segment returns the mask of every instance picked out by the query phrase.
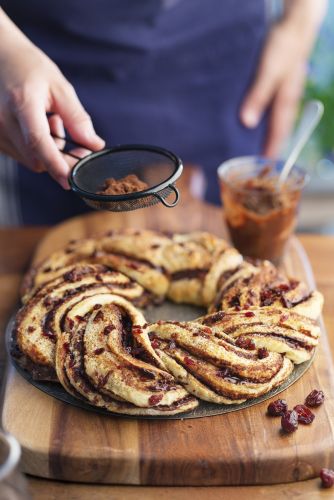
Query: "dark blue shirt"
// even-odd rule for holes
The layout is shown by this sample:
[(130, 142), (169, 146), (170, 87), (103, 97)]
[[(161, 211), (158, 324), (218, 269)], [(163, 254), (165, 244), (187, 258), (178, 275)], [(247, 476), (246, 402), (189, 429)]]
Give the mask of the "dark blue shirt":
[[(75, 88), (83, 104), (92, 117), (96, 130), (110, 145), (121, 143), (149, 143), (159, 145), (175, 151), (183, 160), (201, 166), (207, 177), (207, 200), (219, 203), (216, 168), (222, 161), (231, 157), (259, 153), (264, 139), (265, 123), (252, 130), (244, 128), (239, 120), (239, 107), (254, 75), (266, 32), (264, 0), (94, 0), (60, 0), (49, 2), (42, 0), (6, 0), (1, 3), (5, 11), (33, 42), (52, 58)], [(25, 223), (53, 223), (85, 210), (83, 203), (71, 193), (65, 192), (44, 174), (38, 176), (22, 168), (19, 172), (20, 202)]]

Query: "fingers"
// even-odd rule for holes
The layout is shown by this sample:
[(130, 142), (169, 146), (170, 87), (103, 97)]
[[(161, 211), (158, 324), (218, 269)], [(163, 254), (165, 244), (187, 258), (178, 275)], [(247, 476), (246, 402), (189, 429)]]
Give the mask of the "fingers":
[(282, 83), (291, 71), (294, 71), (296, 66), (301, 62), (301, 53), (298, 40), (295, 33), (287, 23), (280, 23), (272, 29), (266, 43), (260, 59), (255, 79), (242, 104), (240, 111), (240, 118), (242, 122), (246, 127), (253, 128), (257, 126), (262, 116), (273, 100)]
[(284, 142), (292, 130), (297, 112), (299, 100), (302, 94), (306, 73), (305, 68), (301, 66), (296, 68), (295, 72), (290, 74), (288, 78), (282, 84), (272, 104), (266, 141), (264, 147), (263, 154), (268, 157), (273, 158), (277, 157)]
[(69, 167), (64, 158), (63, 158), (50, 134), (50, 129), (48, 120), (45, 111), (45, 105), (43, 99), (39, 96), (30, 96), (29, 100), (24, 97), (14, 103), (14, 113), (19, 124), (25, 145), (34, 159), (38, 162), (43, 163), (51, 176), (65, 189), (69, 189), (68, 179), (69, 171)]
[[(62, 141), (54, 140), (50, 135), (50, 131), (54, 134), (64, 136), (64, 125), (68, 127), (70, 133), (75, 141), (81, 143), (90, 150), (95, 150), (103, 147), (104, 143), (95, 133), (89, 117), (80, 103), (72, 86), (68, 83), (55, 64), (29, 41), (17, 31), (14, 37), (9, 37), (6, 44), (6, 50), (2, 51), (0, 78), (0, 149), (35, 171), (40, 171), (46, 168), (52, 177), (66, 189), (69, 189), (68, 178), (70, 167), (64, 156), (59, 150), (62, 146)], [(56, 115), (48, 118), (46, 114), (54, 111)]]
[(53, 105), (54, 110), (59, 114), (63, 121), (65, 126), (73, 140), (81, 144), (91, 150), (96, 151), (103, 148), (106, 143), (96, 134), (90, 117), (84, 109), (77, 96), (74, 89), (67, 81), (63, 80), (61, 85), (54, 86), (53, 95), (54, 100)]
[[(52, 135), (60, 137), (65, 137), (65, 131), (64, 127), (63, 122), (59, 115), (55, 114), (52, 114), (48, 116), (48, 119), (51, 136)], [(55, 137), (53, 137), (53, 139), (56, 144), (58, 149), (61, 150), (64, 148), (66, 141)]]
[[(69, 189), (68, 178), (71, 167), (75, 164), (75, 159), (58, 151), (64, 147), (64, 141), (52, 138), (50, 132), (61, 137), (65, 137), (64, 123), (59, 114), (46, 115), (46, 109), (50, 106), (43, 97), (41, 89), (38, 96), (22, 90), (18, 93), (13, 92), (10, 101), (10, 112), (6, 118), (7, 140), (7, 146), (1, 149), (37, 173), (46, 169), (55, 180), (65, 189)], [(85, 144), (91, 149), (98, 149), (104, 145), (103, 141), (97, 137), (93, 129), (90, 119), (77, 98), (72, 96), (72, 103), (65, 112), (66, 107), (59, 106), (68, 121), (70, 116), (69, 110), (73, 110), (73, 106), (78, 106), (71, 116), (80, 121), (72, 123), (72, 134), (79, 126), (79, 132), (74, 139)], [(90, 132), (91, 136), (90, 141), (86, 141)], [(84, 155), (90, 153), (86, 149)]]
[(242, 123), (249, 128), (255, 128), (260, 121), (265, 110), (269, 105), (272, 99), (277, 86), (277, 78), (273, 78), (271, 74), (266, 70), (266, 66), (264, 65), (260, 69), (258, 75), (247, 96), (246, 97), (241, 109), (240, 116)]
[(260, 121), (265, 110), (269, 106), (280, 83), (284, 75), (285, 68), (282, 60), (282, 54), (276, 54), (277, 50), (274, 44), (270, 41), (268, 46), (265, 49), (259, 65), (255, 80), (245, 98), (240, 111), (240, 118), (243, 124), (249, 128), (253, 128), (257, 126)]
[[(52, 134), (59, 137), (65, 137), (65, 131), (63, 122), (59, 115), (53, 114), (48, 117), (51, 135)], [(61, 150), (65, 160), (71, 169), (75, 165), (78, 160), (74, 158), (68, 154), (63, 150), (66, 144), (66, 140), (63, 140), (53, 136), (53, 140), (54, 140), (59, 150)], [(80, 148), (75, 148), (67, 151), (77, 157), (82, 158), (90, 154), (92, 152), (86, 149)]]
[(4, 122), (6, 125), (1, 135), (1, 151), (12, 157), (22, 164), (26, 166), (32, 171), (38, 173), (46, 170), (41, 163), (37, 161), (29, 150), (25, 143), (20, 127), (14, 116), (10, 114), (6, 114), (4, 117)]

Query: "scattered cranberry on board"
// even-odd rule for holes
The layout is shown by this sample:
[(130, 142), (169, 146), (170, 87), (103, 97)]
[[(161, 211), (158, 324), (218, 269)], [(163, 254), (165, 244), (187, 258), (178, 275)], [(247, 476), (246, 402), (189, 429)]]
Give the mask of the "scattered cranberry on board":
[(298, 426), (298, 415), (296, 411), (294, 410), (288, 410), (281, 418), (281, 424), (282, 430), (286, 433), (291, 433), (297, 430)]
[(302, 404), (294, 406), (294, 411), (296, 411), (298, 416), (298, 422), (307, 425), (312, 423), (315, 417), (315, 416), (309, 408)]
[(330, 469), (324, 468), (320, 470), (320, 476), (323, 488), (329, 488), (333, 487), (334, 483), (334, 471)]
[(267, 409), (268, 415), (273, 416), (283, 416), (286, 412), (288, 410), (288, 406), (286, 400), (279, 399), (275, 401), (274, 401), (269, 404)]
[(323, 391), (314, 389), (316, 390), (312, 390), (310, 394), (306, 397), (305, 402), (306, 405), (310, 407), (314, 407), (318, 406), (322, 404), (325, 398)]

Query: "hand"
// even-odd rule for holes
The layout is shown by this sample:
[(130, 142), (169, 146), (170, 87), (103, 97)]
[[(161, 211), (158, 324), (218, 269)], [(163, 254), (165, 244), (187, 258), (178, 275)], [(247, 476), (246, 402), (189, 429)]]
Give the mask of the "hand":
[[(65, 126), (74, 141), (82, 144), (90, 150), (98, 150), (104, 147), (104, 141), (96, 135), (90, 118), (82, 106), (71, 84), (67, 81), (58, 68), (50, 59), (27, 39), (0, 9), (0, 150), (36, 172), (48, 171), (51, 176), (65, 189), (69, 188), (68, 182), (71, 160), (60, 153), (55, 142), (50, 135), (50, 132), (63, 137)], [(48, 118), (46, 112), (54, 112), (52, 116)]]
[(256, 127), (264, 113), (270, 106), (269, 121), (267, 135), (262, 154), (266, 156), (275, 158), (279, 155), (280, 149), (284, 141), (292, 129), (296, 115), (300, 98), (303, 92), (306, 74), (307, 60), (310, 53), (320, 24), (326, 10), (326, 0), (286, 0), (287, 11), (283, 19), (272, 28), (265, 45), (259, 64), (255, 80), (244, 100), (240, 113), (240, 117), (243, 124), (250, 128)]

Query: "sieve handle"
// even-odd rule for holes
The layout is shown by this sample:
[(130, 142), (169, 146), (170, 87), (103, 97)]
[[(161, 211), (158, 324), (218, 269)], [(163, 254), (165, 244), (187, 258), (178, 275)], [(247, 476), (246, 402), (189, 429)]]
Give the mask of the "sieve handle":
[[(66, 143), (70, 144), (76, 147), (77, 147), (90, 151), (89, 149), (81, 144), (78, 143), (69, 138), (65, 137), (61, 137), (53, 133), (51, 133), (51, 135), (53, 138), (60, 139), (64, 141), (66, 146)], [(80, 160), (83, 158), (81, 157), (80, 157), (68, 151), (64, 151), (63, 149), (59, 149), (60, 152), (69, 156), (70, 156), (75, 159)]]
[(163, 205), (169, 208), (175, 207), (177, 205), (179, 198), (179, 192), (177, 188), (172, 184), (170, 184), (169, 187), (170, 188), (174, 191), (175, 195), (175, 198), (173, 202), (172, 203), (168, 203), (162, 196), (157, 193), (153, 193), (151, 194), (158, 198)]

